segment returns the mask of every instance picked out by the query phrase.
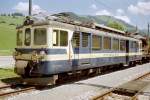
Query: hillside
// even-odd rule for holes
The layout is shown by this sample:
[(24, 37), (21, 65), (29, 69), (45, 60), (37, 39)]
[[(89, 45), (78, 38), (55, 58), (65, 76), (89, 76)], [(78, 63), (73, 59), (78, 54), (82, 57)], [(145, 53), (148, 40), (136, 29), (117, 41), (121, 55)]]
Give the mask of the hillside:
[(61, 12), (63, 13), (59, 13), (59, 15), (63, 15), (64, 17), (64, 15), (72, 19), (80, 21), (84, 21), (85, 22), (90, 21), (105, 25), (106, 27), (108, 24), (108, 22), (113, 22), (114, 21), (119, 23), (123, 25), (125, 29), (125, 31), (127, 31), (132, 32), (136, 30), (135, 26), (133, 26), (119, 19), (114, 18), (116, 17), (103, 15), (99, 16), (95, 16), (85, 15), (84, 16), (78, 15), (74, 13), (70, 12)]
[[(0, 55), (2, 55), (6, 53), (7, 54), (11, 54), (12, 51), (16, 45), (16, 29), (15, 29), (18, 24), (22, 24), (23, 19), (24, 19), (23, 17), (19, 17), (5, 16), (0, 16)], [(115, 21), (122, 24), (125, 28), (126, 30), (124, 31), (135, 31), (135, 27), (129, 24), (124, 22), (124, 21), (117, 19), (111, 16), (94, 16), (84, 15), (86, 16), (81, 15), (77, 15), (71, 12), (66, 12), (62, 13), (58, 13), (64, 15), (74, 20), (88, 22), (86, 21), (90, 21), (105, 25), (107, 26), (108, 22), (111, 21)], [(145, 30), (140, 30), (141, 33), (145, 33), (147, 31)], [(58, 15), (57, 13), (56, 15)]]
[(16, 38), (16, 27), (17, 25), (22, 23), (23, 19), (23, 17), (18, 17), (4, 16), (0, 16), (0, 55), (1, 53), (3, 54), (7, 53), (11, 53), (11, 52), (14, 48), (16, 45), (15, 46), (16, 42), (15, 40)]

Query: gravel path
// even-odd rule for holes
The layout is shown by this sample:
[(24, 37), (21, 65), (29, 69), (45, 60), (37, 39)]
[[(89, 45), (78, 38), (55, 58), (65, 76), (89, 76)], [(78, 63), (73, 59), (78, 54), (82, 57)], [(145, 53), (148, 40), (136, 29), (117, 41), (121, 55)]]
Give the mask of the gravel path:
[(15, 62), (12, 56), (0, 56), (0, 68), (13, 68)]

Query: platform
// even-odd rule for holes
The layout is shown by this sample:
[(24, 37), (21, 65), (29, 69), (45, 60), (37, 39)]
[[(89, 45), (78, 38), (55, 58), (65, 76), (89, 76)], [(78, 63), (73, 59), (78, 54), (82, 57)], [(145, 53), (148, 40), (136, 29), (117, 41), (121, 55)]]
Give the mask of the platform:
[(115, 72), (108, 74), (99, 76), (89, 79), (77, 82), (70, 84), (63, 85), (55, 88), (39, 92), (32, 93), (28, 94), (22, 94), (12, 98), (9, 98), (9, 100), (88, 100), (94, 97), (95, 96), (102, 94), (109, 91), (114, 88), (119, 87), (119, 86), (135, 79), (139, 77), (144, 75), (145, 74), (150, 72), (150, 63), (147, 64), (141, 65), (131, 68), (120, 71)]

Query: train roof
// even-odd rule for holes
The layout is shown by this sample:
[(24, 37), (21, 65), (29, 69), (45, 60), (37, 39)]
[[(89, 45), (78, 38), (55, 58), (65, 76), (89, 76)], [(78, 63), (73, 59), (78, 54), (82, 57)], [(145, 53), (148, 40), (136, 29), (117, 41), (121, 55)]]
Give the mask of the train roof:
[[(16, 27), (19, 28), (20, 28), (27, 25), (34, 25), (32, 26), (41, 25), (48, 25), (49, 23), (47, 22), (52, 21), (56, 21), (64, 23), (72, 24), (73, 25), (85, 27), (95, 29), (97, 29), (109, 32), (120, 34), (125, 35), (125, 32), (123, 31), (108, 27), (97, 23), (91, 22), (81, 22), (73, 20), (63, 19), (58, 18), (54, 16), (49, 16), (42, 19), (36, 18), (33, 17), (32, 19), (30, 19), (27, 17), (23, 24), (23, 25)], [(32, 22), (28, 22), (27, 24), (27, 20), (33, 21)]]
[(139, 41), (137, 40), (140, 40), (133, 37), (127, 36), (126, 37), (126, 33), (123, 31), (122, 31), (115, 29), (102, 25), (95, 23), (83, 23), (76, 21), (69, 21), (60, 19), (56, 19), (56, 18), (52, 16), (44, 19), (29, 19), (28, 19), (24, 21), (23, 25), (17, 27), (17, 29), (23, 28), (25, 26), (29, 26), (29, 25), (34, 27), (35, 26), (51, 25), (49, 26), (54, 27), (69, 29), (75, 31), (79, 31), (93, 33), (97, 33), (98, 35), (99, 31), (109, 33), (114, 33), (114, 35), (116, 34), (117, 36), (117, 33), (119, 38), (119, 36), (123, 37), (124, 36), (131, 40)]

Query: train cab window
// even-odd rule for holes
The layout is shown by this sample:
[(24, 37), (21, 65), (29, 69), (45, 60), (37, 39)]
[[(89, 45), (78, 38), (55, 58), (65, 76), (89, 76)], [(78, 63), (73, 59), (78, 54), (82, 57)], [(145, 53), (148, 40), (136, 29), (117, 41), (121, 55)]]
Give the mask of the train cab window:
[(22, 42), (22, 37), (23, 35), (22, 30), (18, 30), (17, 35), (17, 46), (22, 46), (23, 40)]
[(37, 45), (45, 45), (47, 40), (46, 37), (47, 39), (47, 33), (45, 28), (38, 28), (40, 29), (35, 29), (34, 32), (34, 44)]
[(53, 30), (53, 46), (67, 46), (68, 44), (68, 32), (67, 31), (59, 30)]
[(119, 39), (113, 39), (113, 50), (119, 50)]
[(103, 43), (104, 49), (106, 49), (110, 50), (111, 48), (111, 38), (109, 37), (104, 37), (104, 39)]
[(65, 31), (60, 30), (60, 46), (67, 46), (68, 44), (68, 33), (69, 32)]
[(126, 41), (124, 40), (120, 40), (120, 49), (121, 51), (125, 51), (126, 49)]
[(88, 47), (88, 38), (89, 34), (87, 33), (82, 33), (82, 47)]
[(78, 32), (74, 32), (72, 40), (72, 44), (74, 48), (79, 48), (80, 44), (80, 33)]
[(102, 41), (102, 37), (100, 36), (93, 35), (92, 38), (92, 50), (100, 50), (101, 48)]
[(53, 46), (59, 46), (59, 42), (58, 44), (59, 40), (59, 30), (53, 30)]
[(29, 28), (28, 27), (25, 31), (25, 42), (24, 42), (26, 46), (30, 46), (31, 42), (31, 29)]

